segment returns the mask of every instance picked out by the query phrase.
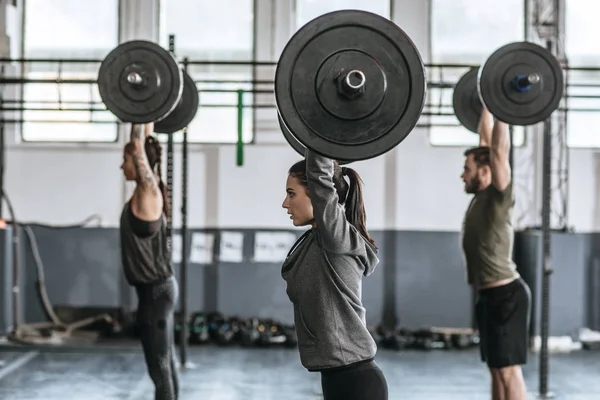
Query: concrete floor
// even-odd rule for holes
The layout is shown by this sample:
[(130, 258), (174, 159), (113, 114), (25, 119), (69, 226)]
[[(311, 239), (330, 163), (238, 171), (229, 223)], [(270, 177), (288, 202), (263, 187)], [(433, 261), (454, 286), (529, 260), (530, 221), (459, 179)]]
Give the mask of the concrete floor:
[[(146, 374), (142, 355), (138, 350), (78, 352), (44, 351), (12, 351), (5, 349), (0, 352), (0, 400), (70, 400), (153, 399), (153, 387)], [(189, 355), (190, 361), (196, 364), (194, 368), (180, 372), (180, 400), (297, 400), (320, 399), (320, 374), (306, 372), (301, 366), (296, 349), (257, 349), (202, 347), (191, 347)], [(474, 349), (464, 351), (398, 352), (381, 349), (376, 360), (386, 375), (389, 385), (390, 399), (431, 400), (489, 400), (489, 378)], [(581, 400), (600, 399), (600, 352), (581, 352), (551, 356), (549, 388), (556, 394), (556, 399)], [(530, 363), (524, 370), (531, 399), (537, 398), (538, 384), (537, 356), (533, 355)]]

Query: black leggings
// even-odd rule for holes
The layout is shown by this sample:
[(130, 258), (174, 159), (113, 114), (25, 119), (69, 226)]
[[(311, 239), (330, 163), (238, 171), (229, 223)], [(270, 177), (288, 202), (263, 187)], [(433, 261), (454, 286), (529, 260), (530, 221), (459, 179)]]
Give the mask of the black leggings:
[(136, 286), (138, 301), (137, 320), (144, 354), (149, 374), (155, 386), (155, 400), (176, 400), (178, 396), (178, 384), (177, 369), (175, 364), (174, 337), (174, 325), (173, 316), (174, 306), (178, 296), (178, 286), (175, 278), (171, 277), (165, 281), (157, 284), (141, 285)]
[(372, 361), (330, 371), (322, 371), (321, 378), (324, 400), (388, 400), (388, 391), (387, 382), (382, 372), (374, 361)]

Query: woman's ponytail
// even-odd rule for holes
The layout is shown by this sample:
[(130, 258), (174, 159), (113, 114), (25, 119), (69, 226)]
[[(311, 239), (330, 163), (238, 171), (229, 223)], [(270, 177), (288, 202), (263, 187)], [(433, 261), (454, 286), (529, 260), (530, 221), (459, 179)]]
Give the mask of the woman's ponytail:
[(364, 204), (362, 185), (362, 180), (356, 171), (351, 168), (346, 167), (342, 167), (342, 176), (347, 176), (349, 181), (349, 185), (346, 197), (344, 202), (346, 218), (372, 245), (376, 247), (374, 241), (370, 236), (367, 230), (366, 223), (366, 214)]

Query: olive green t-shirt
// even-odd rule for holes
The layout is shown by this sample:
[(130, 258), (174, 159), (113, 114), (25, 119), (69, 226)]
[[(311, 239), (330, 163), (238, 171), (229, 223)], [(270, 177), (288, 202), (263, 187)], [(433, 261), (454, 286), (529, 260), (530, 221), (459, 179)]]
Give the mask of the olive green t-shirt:
[(515, 264), (512, 259), (513, 245), (513, 229), (511, 221), (512, 208), (514, 204), (513, 193), (513, 185), (511, 182), (504, 191), (500, 191), (492, 185), (475, 194), (467, 210), (463, 221), (462, 232), (462, 246), (467, 268), (467, 283), (476, 287), (506, 279), (519, 277)]

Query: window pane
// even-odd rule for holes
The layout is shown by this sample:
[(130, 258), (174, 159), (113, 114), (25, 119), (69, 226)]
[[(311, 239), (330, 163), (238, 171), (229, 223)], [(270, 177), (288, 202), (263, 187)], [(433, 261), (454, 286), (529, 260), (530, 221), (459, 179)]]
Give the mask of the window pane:
[[(84, 2), (76, 0), (28, 0), (25, 4), (25, 14), (24, 57), (29, 59), (33, 58), (70, 59), (76, 58), (101, 59), (118, 44), (118, 0), (104, 0), (100, 2)], [(106, 111), (92, 112), (88, 110), (103, 108), (95, 83), (77, 84), (33, 83), (24, 85), (24, 108), (30, 109), (34, 108), (56, 109), (48, 111), (23, 111), (23, 119), (27, 122), (22, 125), (22, 136), (24, 141), (116, 141), (117, 135), (116, 118)], [(95, 81), (100, 63), (54, 63), (29, 63), (25, 65), (25, 77), (31, 79), (57, 80), (61, 79), (88, 80)], [(35, 121), (66, 121), (62, 123), (33, 122)], [(110, 122), (108, 123), (90, 123), (90, 121)], [(64, 111), (56, 111), (57, 108), (67, 109)]]
[[(600, 123), (600, 71), (569, 71), (568, 77), (568, 106), (570, 110), (567, 115), (567, 144), (571, 147), (595, 148), (600, 147), (600, 137), (593, 127), (597, 127)], [(600, 43), (592, 39), (597, 37), (600, 33), (600, 26), (597, 22), (597, 16), (600, 11), (600, 4), (583, 0), (568, 0), (566, 4), (566, 17), (565, 50), (570, 66), (585, 66), (596, 67), (600, 70)]]
[(597, 16), (600, 11), (600, 3), (583, 0), (570, 0), (565, 3), (565, 25), (566, 30), (565, 35), (565, 48), (567, 56), (571, 65), (589, 65), (600, 66), (600, 43), (595, 40), (590, 40), (590, 38), (596, 38), (600, 33), (600, 24), (597, 23)]
[(600, 147), (600, 138), (594, 128), (600, 124), (600, 67), (598, 71), (569, 71), (568, 76), (568, 96), (566, 104), (570, 111), (567, 114), (567, 145), (570, 147), (589, 148), (595, 148)]
[[(522, 41), (524, 36), (524, 0), (506, 0), (499, 2), (495, 0), (481, 0), (475, 2), (471, 0), (431, 0), (432, 7), (431, 18), (431, 50), (432, 62), (436, 64), (460, 64), (479, 65), (496, 49), (509, 42)], [(439, 124), (460, 125), (454, 116), (443, 117), (431, 117), (430, 140), (431, 145), (448, 146), (469, 146), (478, 144), (478, 137), (461, 126), (456, 127), (434, 126)], [(452, 68), (443, 68), (428, 71), (429, 80), (455, 84), (468, 69)], [(438, 90), (441, 94), (429, 88), (427, 104), (443, 104), (443, 114), (452, 114), (452, 87)], [(515, 127), (514, 146), (524, 145), (524, 127)]]
[[(253, 58), (253, 35), (254, 29), (253, 0), (220, 1), (202, 0), (161, 0), (161, 16), (160, 43), (168, 49), (170, 33), (175, 35), (175, 51), (179, 59), (187, 57), (192, 61), (241, 61), (249, 63), (244, 65), (188, 65), (188, 72), (195, 80), (200, 91), (200, 108), (194, 120), (188, 128), (188, 138), (189, 142), (214, 143), (236, 143), (238, 135), (238, 99), (237, 90), (244, 90), (250, 92), (243, 95), (242, 130), (244, 143), (253, 141), (254, 134), (252, 106), (253, 102), (252, 68), (249, 64)], [(182, 135), (175, 135), (173, 140), (180, 141)]]
[[(462, 147), (467, 146), (475, 146), (479, 145), (479, 136), (461, 126), (454, 127), (436, 126), (434, 130), (433, 126), (430, 130), (430, 143), (435, 146), (458, 146)], [(513, 143), (516, 148), (524, 145), (525, 136), (523, 127), (519, 127), (515, 126), (513, 132)]]
[(337, 10), (350, 9), (363, 10), (378, 14), (390, 19), (391, 0), (372, 0), (368, 1), (360, 0), (331, 0), (327, 1), (319, 0), (296, 0), (296, 29), (298, 29), (311, 20), (323, 14)]
[(523, 40), (524, 36), (524, 0), (481, 0), (477, 1), (469, 0), (432, 0), (431, 42), (432, 60), (436, 63), (481, 63), (497, 48), (510, 42)]

